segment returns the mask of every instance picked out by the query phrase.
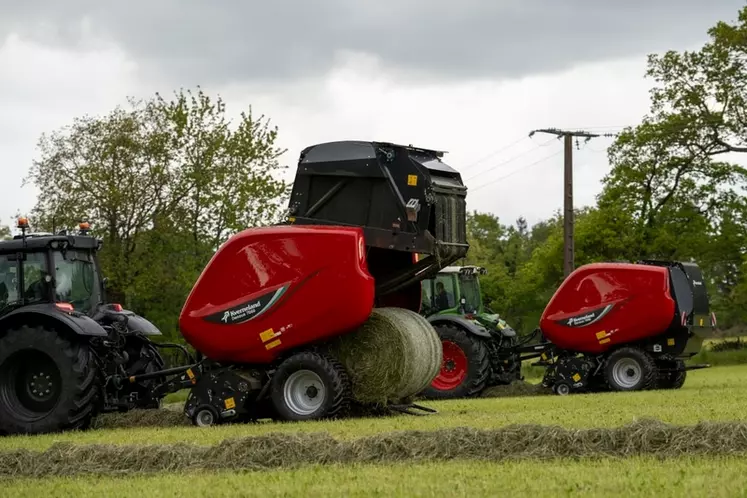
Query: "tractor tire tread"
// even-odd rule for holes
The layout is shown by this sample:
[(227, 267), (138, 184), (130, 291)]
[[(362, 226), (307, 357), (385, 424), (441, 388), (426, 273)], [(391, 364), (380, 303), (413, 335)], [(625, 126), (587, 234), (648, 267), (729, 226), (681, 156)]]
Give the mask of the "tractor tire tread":
[[(448, 324), (439, 324), (434, 326), (441, 340), (451, 340), (458, 344), (464, 350), (464, 345), (469, 345), (470, 351), (464, 351), (468, 361), (468, 378), (458, 387), (450, 391), (440, 391), (430, 386), (420, 395), (427, 399), (442, 399), (465, 398), (477, 396), (484, 390), (491, 375), (491, 369), (489, 353), (487, 347), (481, 339), (458, 327)], [(475, 368), (474, 373), (470, 376), (469, 367)]]
[(94, 356), (84, 339), (77, 340), (66, 337), (53, 328), (22, 326), (8, 330), (0, 339), (0, 367), (12, 355), (22, 349), (40, 349), (52, 357), (66, 384), (63, 388), (56, 408), (40, 420), (30, 422), (18, 419), (7, 406), (0, 406), (0, 425), (7, 434), (37, 434), (84, 429), (90, 427), (92, 420), (97, 414), (96, 406), (100, 397), (99, 369)]

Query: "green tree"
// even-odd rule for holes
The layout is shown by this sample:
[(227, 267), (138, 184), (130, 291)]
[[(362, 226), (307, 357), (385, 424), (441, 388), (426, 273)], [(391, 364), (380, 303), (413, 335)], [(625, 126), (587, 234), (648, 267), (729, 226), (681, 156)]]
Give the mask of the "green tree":
[(150, 315), (159, 317), (156, 323), (172, 331), (182, 303), (198, 275), (215, 249), (233, 233), (248, 227), (271, 223), (277, 219), (289, 185), (274, 176), (282, 168), (277, 159), (284, 151), (276, 146), (277, 132), (263, 116), (255, 117), (250, 109), (241, 113), (237, 123), (229, 119), (223, 99), (210, 97), (200, 89), (176, 92), (171, 100), (157, 94), (148, 100), (129, 99), (127, 108), (118, 107), (105, 116), (77, 118), (70, 126), (43, 136), (39, 142), (40, 158), (33, 163), (29, 179), (40, 191), (31, 219), (36, 228), (55, 231), (75, 227), (83, 215), (92, 223), (94, 234), (103, 238), (102, 265), (111, 282), (112, 297), (139, 311), (147, 308)]

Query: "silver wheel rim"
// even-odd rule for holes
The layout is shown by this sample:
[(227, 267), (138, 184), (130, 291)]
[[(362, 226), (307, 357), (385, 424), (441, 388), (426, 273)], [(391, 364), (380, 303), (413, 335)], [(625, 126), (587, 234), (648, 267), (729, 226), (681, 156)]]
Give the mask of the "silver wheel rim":
[(196, 420), (198, 426), (203, 427), (207, 427), (213, 424), (214, 420), (214, 415), (210, 410), (204, 409), (197, 414)]
[(569, 388), (568, 386), (564, 384), (561, 384), (557, 386), (556, 392), (561, 395), (565, 395), (569, 393)]
[(283, 393), (285, 402), (289, 409), (298, 415), (309, 415), (315, 412), (323, 405), (326, 395), (326, 389), (321, 379), (315, 372), (308, 370), (299, 370), (289, 376), (284, 385)]
[(640, 381), (642, 377), (642, 370), (640, 364), (632, 358), (622, 358), (615, 363), (612, 370), (612, 375), (615, 382), (620, 387), (628, 389), (635, 387)]

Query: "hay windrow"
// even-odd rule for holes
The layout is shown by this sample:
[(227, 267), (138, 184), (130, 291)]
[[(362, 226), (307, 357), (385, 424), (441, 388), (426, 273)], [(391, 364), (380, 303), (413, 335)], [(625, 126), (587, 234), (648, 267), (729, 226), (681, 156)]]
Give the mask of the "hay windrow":
[[(369, 319), (357, 330), (333, 340), (328, 345), (330, 353), (336, 356), (343, 364), (350, 374), (354, 397), (358, 402), (366, 404), (375, 403), (399, 402), (418, 393), (425, 385), (429, 384), (433, 377), (428, 378), (436, 358), (430, 347), (435, 331), (429, 326), (425, 328), (414, 312), (402, 309), (390, 308), (378, 308), (373, 310)], [(439, 351), (437, 365), (441, 363)]]
[(747, 455), (747, 423), (704, 422), (693, 426), (675, 426), (652, 420), (641, 420), (625, 426), (609, 429), (568, 429), (552, 426), (530, 425), (516, 425), (490, 430), (458, 428), (429, 431), (407, 431), (375, 435), (350, 441), (338, 440), (325, 433), (269, 434), (261, 436), (227, 440), (213, 446), (198, 446), (184, 443), (145, 446), (87, 445), (59, 443), (42, 452), (19, 450), (0, 452), (0, 478), (92, 475), (123, 475), (197, 471), (277, 469), (319, 464), (418, 462), (460, 459), (499, 461), (510, 459), (539, 459), (646, 456), (666, 457), (691, 456)]
[(92, 427), (94, 429), (102, 429), (148, 427), (171, 427), (192, 425), (191, 422), (183, 412), (183, 403), (179, 403), (177, 409), (167, 408), (148, 410), (134, 410), (124, 413), (109, 413), (101, 415), (95, 418)]

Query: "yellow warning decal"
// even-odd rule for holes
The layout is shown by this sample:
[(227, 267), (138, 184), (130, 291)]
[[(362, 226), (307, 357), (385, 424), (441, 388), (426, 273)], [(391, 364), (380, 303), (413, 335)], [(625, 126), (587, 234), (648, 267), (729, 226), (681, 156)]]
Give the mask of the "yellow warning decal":
[(294, 223), (296, 220), (296, 218), (294, 217), (289, 217), (288, 220), (290, 223)]
[(572, 377), (572, 378), (574, 381), (575, 382), (579, 382), (581, 378), (581, 376), (577, 373), (575, 373)]
[(187, 369), (186, 374), (187, 372), (187, 375), (191, 381), (192, 384), (195, 384), (196, 382), (195, 376), (192, 370), (193, 369)]
[(668, 338), (667, 341), (667, 345), (670, 346), (674, 346), (675, 344), (675, 339), (673, 338)]
[(408, 186), (416, 186), (417, 184), (417, 179), (418, 181), (417, 175), (408, 175), (408, 179), (407, 182)]
[(224, 400), (224, 405), (226, 409), (231, 409), (235, 408), (235, 401), (233, 397), (231, 397)]
[(259, 334), (259, 336), (262, 342), (266, 342), (272, 339), (277, 335), (272, 328), (270, 328)]
[(597, 339), (601, 339), (605, 337), (607, 335), (606, 331), (599, 331), (601, 332), (597, 332), (596, 335)]
[(543, 360), (547, 360), (547, 356), (546, 353), (543, 352), (540, 357)]
[(600, 344), (605, 344), (611, 342), (611, 339), (609, 338), (605, 338), (607, 339), (600, 340), (599, 343)]
[(703, 318), (701, 318), (699, 322), (700, 326), (703, 326)]
[(271, 349), (280, 345), (281, 343), (280, 339), (273, 341), (265, 345), (266, 349), (267, 350)]

